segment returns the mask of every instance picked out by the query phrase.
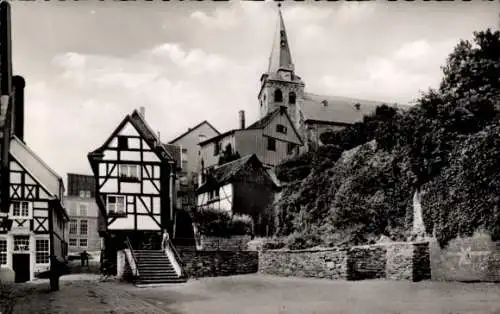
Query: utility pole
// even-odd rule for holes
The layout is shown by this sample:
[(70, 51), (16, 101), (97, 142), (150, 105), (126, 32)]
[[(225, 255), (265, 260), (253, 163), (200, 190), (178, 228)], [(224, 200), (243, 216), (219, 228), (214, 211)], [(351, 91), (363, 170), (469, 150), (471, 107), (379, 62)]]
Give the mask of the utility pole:
[(12, 123), (12, 108), (13, 104), (12, 97), (12, 59), (11, 36), (11, 11), (10, 4), (6, 1), (1, 1), (0, 4), (0, 220), (4, 226), (7, 220), (6, 216), (9, 210), (9, 162), (10, 138)]

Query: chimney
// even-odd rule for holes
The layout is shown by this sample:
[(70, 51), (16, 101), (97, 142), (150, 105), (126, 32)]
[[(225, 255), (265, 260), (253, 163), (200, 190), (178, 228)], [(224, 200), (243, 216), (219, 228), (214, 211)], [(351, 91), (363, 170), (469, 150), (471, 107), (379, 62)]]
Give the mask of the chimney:
[(13, 132), (20, 140), (24, 142), (24, 95), (25, 81), (22, 76), (14, 76), (12, 81), (14, 93), (14, 105), (13, 110), (14, 108), (13, 125)]
[(245, 129), (245, 114), (244, 110), (240, 110), (239, 113), (239, 119), (240, 125), (240, 129)]
[(145, 118), (145, 107), (141, 106), (139, 109), (139, 113), (144, 120)]
[(0, 4), (0, 78), (0, 95), (6, 95), (11, 96), (12, 86), (12, 60), (11, 37), (11, 8), (9, 2), (3, 0)]

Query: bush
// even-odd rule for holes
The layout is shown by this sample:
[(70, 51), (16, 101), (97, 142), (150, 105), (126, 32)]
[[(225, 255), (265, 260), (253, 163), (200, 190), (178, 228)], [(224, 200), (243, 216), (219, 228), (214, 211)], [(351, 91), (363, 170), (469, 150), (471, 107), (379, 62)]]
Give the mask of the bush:
[(252, 233), (253, 219), (247, 215), (240, 215), (236, 214), (232, 216), (229, 212), (211, 208), (199, 210), (194, 213), (194, 220), (198, 227), (200, 233), (206, 236), (223, 237), (228, 237), (234, 235), (251, 235)]
[(275, 237), (273, 238), (268, 238), (264, 240), (263, 241), (262, 248), (268, 250), (280, 249), (284, 248), (286, 244), (284, 240), (280, 238)]
[(230, 222), (230, 234), (233, 235), (252, 235), (253, 219), (248, 215), (244, 215), (234, 214)]

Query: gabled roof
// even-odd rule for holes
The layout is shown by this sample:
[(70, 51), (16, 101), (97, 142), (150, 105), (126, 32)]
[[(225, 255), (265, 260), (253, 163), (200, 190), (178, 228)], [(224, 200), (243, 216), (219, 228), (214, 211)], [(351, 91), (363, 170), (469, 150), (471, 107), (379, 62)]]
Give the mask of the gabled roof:
[(172, 157), (176, 164), (178, 169), (181, 169), (182, 165), (182, 158), (181, 147), (177, 145), (171, 144), (167, 144), (165, 143), (163, 144), (169, 153)]
[(127, 115), (109, 137), (99, 148), (93, 151), (88, 154), (89, 159), (92, 160), (98, 157), (107, 148), (109, 144), (112, 140), (119, 132), (123, 128), (127, 122), (130, 122), (140, 135), (153, 150), (157, 155), (160, 159), (165, 160), (175, 161), (168, 148), (162, 143), (157, 135), (137, 110), (134, 110), (131, 114)]
[(198, 145), (202, 146), (206, 144), (222, 138), (235, 133), (236, 131), (240, 131), (240, 129), (234, 129), (226, 132), (213, 137), (198, 143)]
[[(362, 120), (364, 116), (374, 113), (376, 108), (384, 104), (391, 106), (395, 105), (397, 107), (404, 110), (410, 107), (409, 105), (396, 104), (388, 102), (365, 100), (345, 97), (335, 96), (326, 96), (309, 93), (305, 93), (303, 104), (301, 107), (304, 117), (304, 121), (313, 120), (311, 121), (333, 122), (341, 124), (352, 124)], [(356, 104), (359, 104), (359, 109), (356, 108)]]
[[(205, 192), (214, 186), (221, 186), (229, 182), (236, 177), (239, 172), (247, 165), (252, 163), (262, 168), (264, 172), (269, 176), (267, 171), (256, 155), (252, 154), (253, 155), (248, 155), (241, 158), (224, 164), (216, 167), (212, 168), (208, 176), (208, 180), (197, 189), (197, 193), (201, 193)], [(270, 180), (275, 186), (275, 182), (269, 177)]]
[(61, 200), (64, 192), (64, 185), (61, 177), (52, 169), (33, 151), (16, 136), (12, 136), (10, 143), (10, 154), (37, 182), (49, 195), (51, 197), (55, 199)]
[(288, 115), (286, 107), (282, 106), (280, 106), (259, 120), (247, 127), (246, 129), (262, 129), (269, 125), (273, 120), (275, 117), (281, 114), (284, 114), (290, 123), (291, 126), (297, 137), (301, 142), (303, 144), (302, 138), (301, 137), (296, 129), (294, 124)]
[(206, 120), (204, 120), (195, 126), (191, 128), (190, 128), (185, 132), (178, 136), (172, 140), (167, 143), (171, 144), (177, 141), (200, 127), (205, 124), (209, 126), (211, 128), (219, 135), (221, 134), (217, 129)]

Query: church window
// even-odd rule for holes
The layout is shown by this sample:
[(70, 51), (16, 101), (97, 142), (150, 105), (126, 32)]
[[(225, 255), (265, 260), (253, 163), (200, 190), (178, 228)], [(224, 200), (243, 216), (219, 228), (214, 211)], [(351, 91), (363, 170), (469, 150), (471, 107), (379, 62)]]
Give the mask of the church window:
[(294, 92), (290, 92), (289, 95), (289, 104), (291, 104), (292, 105), (296, 103), (296, 94)]
[(274, 101), (277, 102), (282, 102), (283, 100), (283, 95), (281, 90), (280, 89), (276, 89), (274, 93)]
[(276, 132), (280, 133), (285, 134), (287, 133), (287, 129), (284, 125), (278, 124), (276, 127)]
[(276, 151), (276, 140), (273, 138), (268, 138), (267, 145), (267, 149), (271, 151)]
[(357, 102), (354, 106), (356, 110), (360, 110), (360, 106), (362, 106), (358, 103)]

